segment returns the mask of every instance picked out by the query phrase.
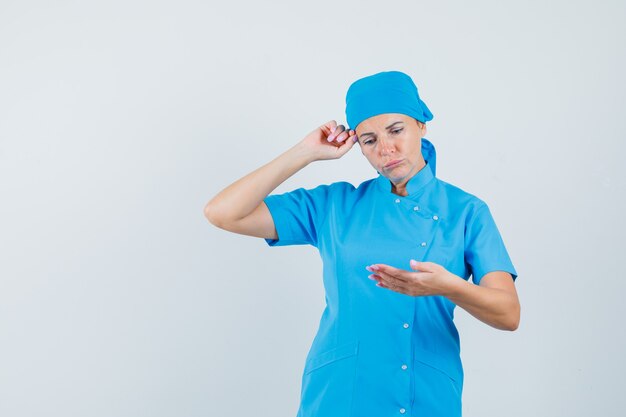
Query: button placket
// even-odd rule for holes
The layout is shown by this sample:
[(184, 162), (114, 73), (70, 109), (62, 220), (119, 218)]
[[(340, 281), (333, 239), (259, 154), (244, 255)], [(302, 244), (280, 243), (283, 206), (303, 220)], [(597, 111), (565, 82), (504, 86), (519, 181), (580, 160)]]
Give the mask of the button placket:
[[(408, 369), (408, 365), (405, 363), (401, 363), (400, 367), (401, 369), (401, 370), (405, 371)], [(409, 329), (410, 328), (410, 324), (408, 322), (404, 322), (401, 326), (405, 329)], [(405, 414), (406, 413), (406, 409), (404, 408), (400, 408), (399, 411), (401, 414)], [(408, 374), (404, 374), (410, 377), (412, 375)]]
[[(396, 204), (400, 204), (399, 208), (404, 210), (411, 211), (424, 221), (434, 221), (436, 224), (440, 219), (439, 214), (435, 214), (427, 208), (420, 207), (415, 201), (411, 201), (411, 198), (404, 199), (400, 197), (395, 197), (393, 201)], [(428, 240), (434, 237), (429, 234), (428, 236), (422, 236), (427, 240), (419, 241), (418, 245), (425, 251), (429, 245)], [(400, 369), (404, 372), (403, 375), (411, 376), (411, 372), (405, 372), (409, 369), (407, 363), (400, 362)], [(407, 409), (403, 407), (398, 409), (399, 413), (403, 415), (407, 413)], [(404, 329), (409, 329), (411, 326), (409, 322), (404, 322), (402, 325)], [(436, 229), (439, 226), (435, 226)]]

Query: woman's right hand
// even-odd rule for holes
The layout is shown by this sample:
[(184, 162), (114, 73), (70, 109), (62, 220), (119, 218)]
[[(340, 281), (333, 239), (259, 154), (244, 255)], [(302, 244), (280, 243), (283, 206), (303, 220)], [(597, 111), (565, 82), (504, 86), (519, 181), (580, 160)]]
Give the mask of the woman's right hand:
[(335, 120), (332, 120), (317, 128), (304, 137), (300, 143), (305, 149), (311, 160), (321, 160), (338, 159), (347, 153), (352, 147), (357, 139), (355, 130), (346, 131), (345, 125), (337, 125)]

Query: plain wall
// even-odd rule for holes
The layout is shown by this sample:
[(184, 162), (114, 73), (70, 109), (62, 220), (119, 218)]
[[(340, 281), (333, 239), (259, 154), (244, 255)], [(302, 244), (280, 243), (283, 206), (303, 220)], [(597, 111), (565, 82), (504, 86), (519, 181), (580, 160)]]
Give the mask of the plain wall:
[[(465, 373), (463, 416), (625, 416), (621, 376), (626, 371), (624, 326), (626, 281), (622, 275), (626, 172), (623, 165), (626, 55), (626, 4), (622, 1), (292, 2), (113, 1), (87, 2), (3, 1), (0, 11), (0, 416), (75, 416), (296, 416), (304, 360), (324, 306), (320, 256), (314, 246), (269, 247), (262, 239), (233, 234), (212, 226), (203, 216), (204, 205), (223, 188), (281, 154), (322, 123), (332, 119), (345, 124), (345, 92), (352, 81), (375, 72), (398, 69), (411, 75), (434, 116), (426, 136), (437, 148), (437, 176), (487, 201), (519, 274), (516, 284), (522, 307), (521, 326), (513, 333), (492, 328), (458, 307), (455, 311)], [(274, 193), (341, 180), (357, 184), (377, 175), (356, 145), (343, 159), (313, 163), (280, 185)]]

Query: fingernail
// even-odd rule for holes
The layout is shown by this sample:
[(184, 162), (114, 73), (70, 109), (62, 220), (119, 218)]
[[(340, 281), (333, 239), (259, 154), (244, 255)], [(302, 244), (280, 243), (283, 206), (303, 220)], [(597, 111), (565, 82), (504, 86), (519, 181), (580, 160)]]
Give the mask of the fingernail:
[(336, 129), (336, 126), (335, 126), (331, 128), (331, 131), (333, 134)]
[(333, 137), (331, 134), (327, 139), (329, 142), (332, 141)]

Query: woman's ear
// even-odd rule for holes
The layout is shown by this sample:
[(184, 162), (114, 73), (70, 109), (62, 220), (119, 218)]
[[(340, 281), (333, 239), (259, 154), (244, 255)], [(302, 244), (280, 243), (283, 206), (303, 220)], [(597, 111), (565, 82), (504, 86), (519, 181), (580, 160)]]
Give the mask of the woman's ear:
[(420, 136), (423, 137), (426, 135), (427, 131), (426, 123), (420, 121), (416, 119), (415, 119), (419, 129), (420, 129)]

